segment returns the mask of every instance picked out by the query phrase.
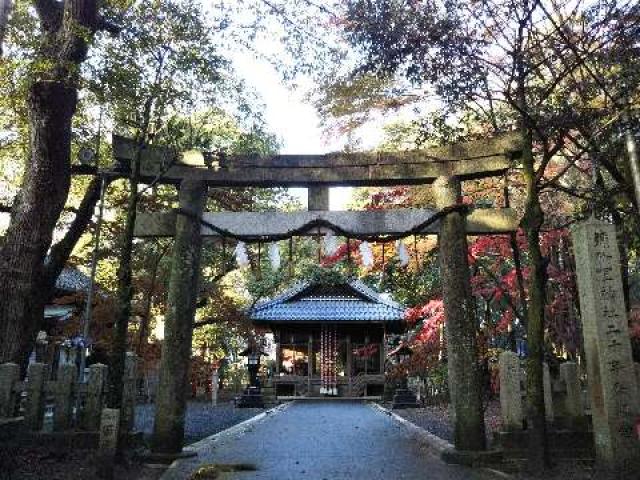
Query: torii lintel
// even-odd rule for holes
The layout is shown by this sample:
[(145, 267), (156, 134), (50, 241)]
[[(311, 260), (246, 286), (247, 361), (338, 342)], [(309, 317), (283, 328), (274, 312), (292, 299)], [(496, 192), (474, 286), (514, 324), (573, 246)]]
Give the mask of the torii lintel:
[[(419, 184), (427, 184), (442, 176), (455, 176), (462, 180), (488, 177), (502, 174), (512, 166), (513, 160), (521, 155), (522, 138), (516, 131), (487, 139), (455, 144), (443, 147), (402, 152), (348, 153), (343, 152), (320, 155), (277, 155), (267, 156), (245, 155), (226, 155), (219, 153), (191, 151), (181, 153), (166, 147), (147, 145), (140, 150), (140, 171), (143, 179), (176, 184), (185, 179), (204, 181), (207, 185), (217, 187), (240, 187), (382, 186)], [(128, 165), (136, 156), (138, 148), (133, 140), (113, 135), (113, 156), (120, 164)]]

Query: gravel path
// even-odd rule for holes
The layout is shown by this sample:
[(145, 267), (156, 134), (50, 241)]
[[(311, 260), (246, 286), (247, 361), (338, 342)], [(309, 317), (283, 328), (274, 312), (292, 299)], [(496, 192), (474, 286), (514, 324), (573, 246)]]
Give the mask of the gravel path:
[[(394, 410), (394, 412), (411, 422), (437, 436), (451, 442), (453, 441), (453, 430), (449, 419), (448, 406), (444, 405), (441, 406), (431, 406), (423, 408)], [(492, 401), (487, 404), (485, 412), (485, 423), (487, 431), (487, 437), (490, 443), (494, 432), (498, 430), (500, 426), (500, 406), (499, 401)], [(390, 409), (390, 404), (385, 406)]]
[[(232, 403), (222, 403), (214, 408), (210, 402), (188, 402), (185, 423), (185, 444), (189, 444), (219, 432), (250, 418), (264, 411), (263, 409), (235, 408)], [(150, 404), (136, 406), (135, 426), (137, 431), (143, 432), (146, 437), (152, 434), (155, 410), (155, 405)]]

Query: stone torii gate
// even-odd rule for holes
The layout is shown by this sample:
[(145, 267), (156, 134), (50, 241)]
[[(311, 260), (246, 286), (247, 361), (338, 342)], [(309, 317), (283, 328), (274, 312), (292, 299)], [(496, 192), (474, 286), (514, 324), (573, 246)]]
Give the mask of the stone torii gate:
[[(331, 229), (340, 235), (355, 238), (404, 236), (409, 232), (439, 235), (444, 304), (447, 321), (449, 378), (454, 426), (454, 442), (457, 450), (481, 450), (485, 448), (484, 415), (479, 391), (480, 377), (477, 363), (476, 328), (470, 288), (466, 234), (508, 233), (518, 227), (518, 218), (511, 209), (474, 209), (466, 219), (461, 203), (461, 181), (505, 174), (521, 151), (521, 138), (516, 134), (507, 134), (495, 138), (427, 150), (391, 153), (341, 153), (322, 155), (230, 156), (190, 151), (181, 154), (166, 148), (148, 145), (139, 153), (134, 141), (114, 136), (113, 147), (115, 159), (124, 165), (139, 157), (141, 175), (144, 180), (179, 185), (179, 211), (157, 214), (138, 213), (136, 236), (175, 236), (165, 327), (152, 447), (154, 454), (180, 456), (184, 435), (184, 420), (192, 335), (200, 264), (200, 253), (203, 235), (252, 240), (317, 234), (319, 228)], [(432, 184), (437, 211), (416, 209), (360, 212), (328, 212), (328, 186), (378, 186)], [(310, 212), (280, 213), (207, 213), (203, 211), (208, 187), (308, 187)]]

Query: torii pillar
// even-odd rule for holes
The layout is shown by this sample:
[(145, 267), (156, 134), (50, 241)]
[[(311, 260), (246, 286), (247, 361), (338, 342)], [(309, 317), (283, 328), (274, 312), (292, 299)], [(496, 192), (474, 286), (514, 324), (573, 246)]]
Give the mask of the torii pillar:
[[(481, 396), (481, 382), (477, 351), (475, 310), (471, 293), (466, 232), (466, 220), (463, 213), (455, 211), (446, 215), (441, 221), (439, 244), (440, 274), (443, 287), (443, 297), (446, 320), (448, 369), (449, 386), (454, 424), (454, 444), (457, 451), (477, 451), (486, 449), (486, 443), (483, 406)], [(438, 177), (433, 184), (433, 193), (436, 206), (441, 209), (461, 204), (461, 185), (458, 177)]]
[(179, 202), (181, 210), (188, 214), (179, 214), (177, 218), (168, 296), (168, 306), (165, 318), (165, 336), (163, 341), (159, 383), (157, 396), (152, 447), (153, 454), (160, 456), (180, 456), (183, 448), (186, 401), (189, 382), (192, 336), (199, 281), (202, 239), (200, 222), (204, 208), (207, 190), (205, 182), (185, 179), (181, 182), (179, 190)]

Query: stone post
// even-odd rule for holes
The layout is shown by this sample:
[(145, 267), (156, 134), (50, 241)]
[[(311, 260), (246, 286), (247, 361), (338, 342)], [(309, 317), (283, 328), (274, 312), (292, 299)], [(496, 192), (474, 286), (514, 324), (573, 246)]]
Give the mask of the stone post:
[(46, 379), (47, 366), (42, 363), (33, 363), (28, 366), (27, 377), (27, 396), (25, 410), (25, 424), (26, 428), (32, 431), (38, 431), (42, 429), (44, 416), (44, 406), (45, 396), (44, 387)]
[(545, 415), (547, 422), (553, 422), (554, 418), (553, 397), (553, 387), (552, 383), (549, 369), (549, 365), (545, 362), (543, 365), (543, 375), (544, 395), (545, 411)]
[(118, 409), (104, 408), (99, 418), (100, 432), (99, 438), (98, 461), (98, 466), (97, 473), (99, 478), (106, 480), (111, 480), (113, 477), (113, 471), (119, 436), (120, 412)]
[(217, 406), (218, 399), (219, 377), (219, 373), (217, 368), (214, 368), (212, 373), (211, 384), (211, 394), (212, 404), (214, 407)]
[[(471, 294), (465, 216), (459, 212), (452, 212), (442, 218), (440, 226), (439, 249), (440, 271), (443, 288), (444, 307), (447, 325), (448, 365), (451, 409), (454, 414), (454, 443), (457, 450), (482, 450), (486, 448), (484, 416), (481, 394), (481, 381), (476, 340), (476, 321), (474, 317), (475, 310)], [(457, 177), (440, 177), (433, 183), (433, 193), (437, 208), (442, 209), (461, 203), (461, 186)]]
[(72, 420), (73, 394), (76, 378), (76, 366), (71, 364), (63, 364), (58, 366), (58, 373), (55, 390), (55, 405), (53, 423), (54, 430), (61, 431), (71, 427)]
[(13, 390), (16, 382), (18, 382), (20, 373), (18, 364), (13, 363), (0, 364), (0, 418), (13, 417), (15, 412), (17, 396)]
[(137, 364), (137, 356), (132, 352), (127, 352), (125, 359), (124, 385), (123, 392), (122, 409), (120, 413), (120, 432), (125, 435), (133, 430), (135, 423), (136, 384)]
[(509, 351), (505, 351), (499, 355), (500, 402), (503, 427), (507, 431), (516, 430), (522, 430), (524, 417), (523, 412), (521, 384), (521, 370), (519, 357), (513, 352)]
[(584, 412), (582, 400), (582, 393), (577, 364), (574, 362), (565, 362), (560, 365), (560, 375), (565, 386), (566, 395), (565, 396), (565, 410), (569, 419), (570, 425), (574, 428), (578, 426), (584, 416)]
[(165, 337), (163, 342), (159, 384), (157, 393), (155, 418), (152, 442), (152, 452), (162, 454), (178, 454), (182, 451), (184, 432), (186, 397), (189, 386), (189, 373), (191, 354), (192, 332), (198, 291), (202, 238), (200, 234), (200, 223), (206, 198), (207, 189), (204, 182), (186, 179), (180, 184), (179, 198), (180, 208), (187, 214), (178, 214), (171, 272), (169, 283), (168, 304), (165, 319)]
[(87, 388), (87, 394), (83, 419), (84, 419), (84, 428), (89, 431), (98, 431), (100, 426), (100, 421), (103, 403), (105, 396), (104, 388), (107, 380), (108, 366), (99, 363), (89, 366), (89, 372)]
[(308, 211), (329, 211), (329, 187), (323, 186), (315, 186), (313, 187), (308, 187)]
[(614, 226), (592, 218), (575, 226), (572, 230), (572, 234), (576, 260), (576, 270), (583, 328), (584, 345), (590, 394), (597, 465), (601, 470), (609, 472), (616, 478), (632, 478), (636, 476), (640, 467), (640, 443), (634, 430), (640, 411), (638, 388), (634, 371), (620, 268), (620, 259)]

